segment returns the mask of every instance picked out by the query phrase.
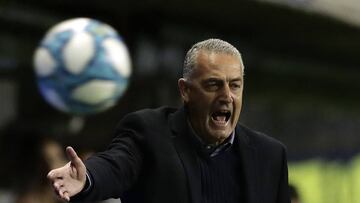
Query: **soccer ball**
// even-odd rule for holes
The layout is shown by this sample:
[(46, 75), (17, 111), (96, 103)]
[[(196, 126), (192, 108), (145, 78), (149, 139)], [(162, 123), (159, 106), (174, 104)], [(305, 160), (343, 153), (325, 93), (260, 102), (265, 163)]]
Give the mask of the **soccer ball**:
[(76, 18), (61, 22), (53, 27), (48, 31), (35, 52), (34, 57), (34, 65), (38, 86), (41, 94), (50, 105), (61, 111), (73, 114), (91, 114), (101, 112), (115, 105), (117, 101), (123, 94), (127, 88), (129, 79), (131, 75), (131, 61), (128, 50), (122, 39), (114, 29), (108, 25), (96, 20), (87, 18)]

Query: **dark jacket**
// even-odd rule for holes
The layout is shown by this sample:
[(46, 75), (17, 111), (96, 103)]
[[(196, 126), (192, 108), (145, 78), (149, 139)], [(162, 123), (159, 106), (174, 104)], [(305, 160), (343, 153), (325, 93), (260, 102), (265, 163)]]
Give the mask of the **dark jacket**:
[[(184, 108), (178, 110), (166, 107), (153, 110), (143, 110), (127, 115), (120, 123), (116, 130), (116, 136), (106, 151), (92, 157), (85, 162), (89, 174), (93, 182), (90, 191), (80, 197), (80, 199), (87, 200), (114, 198), (121, 197), (123, 203), (176, 203), (201, 203), (201, 188), (200, 173), (195, 146), (190, 139), (192, 135), (189, 129)], [(239, 156), (243, 166), (244, 184), (245, 191), (240, 191), (246, 194), (247, 203), (289, 203), (288, 180), (286, 153), (285, 147), (279, 142), (272, 138), (238, 124), (236, 128), (235, 134), (239, 151)]]

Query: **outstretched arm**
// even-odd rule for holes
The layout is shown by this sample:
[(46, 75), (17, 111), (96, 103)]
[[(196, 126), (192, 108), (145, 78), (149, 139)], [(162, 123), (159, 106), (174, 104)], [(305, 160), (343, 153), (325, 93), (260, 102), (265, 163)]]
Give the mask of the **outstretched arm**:
[(70, 161), (65, 166), (50, 171), (47, 176), (50, 181), (51, 181), (55, 191), (60, 198), (70, 202), (70, 197), (75, 195), (82, 191), (85, 185), (86, 181), (86, 168), (82, 160), (78, 156), (72, 147), (66, 147), (66, 153)]

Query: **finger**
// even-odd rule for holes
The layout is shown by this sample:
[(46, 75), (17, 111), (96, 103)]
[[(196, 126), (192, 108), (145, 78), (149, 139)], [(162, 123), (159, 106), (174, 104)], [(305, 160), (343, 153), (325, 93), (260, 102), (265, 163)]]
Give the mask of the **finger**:
[(56, 170), (52, 170), (47, 174), (47, 178), (51, 180), (58, 179), (56, 178), (62, 177), (61, 172), (60, 174), (59, 170), (58, 170), (54, 169)]
[(65, 190), (65, 188), (61, 187), (63, 188), (59, 188), (53, 187), (54, 192), (58, 198), (63, 199), (62, 196), (62, 195)]
[(77, 154), (74, 149), (70, 146), (69, 145), (66, 149), (66, 151), (67, 155), (70, 160), (71, 161), (76, 160), (74, 159), (78, 158)]
[(63, 182), (61, 181), (57, 181), (53, 183), (53, 186), (57, 189), (61, 189), (59, 188), (63, 187)]
[(51, 170), (47, 175), (48, 180), (49, 179), (53, 179), (54, 175), (53, 170)]
[(70, 197), (68, 192), (66, 190), (63, 194), (65, 200), (69, 202), (70, 201)]
[(83, 164), (81, 160), (78, 156), (74, 149), (73, 148), (69, 146), (69, 147), (66, 148), (66, 152), (68, 157), (73, 165), (77, 168), (78, 168)]
[(69, 195), (68, 192), (64, 189), (66, 188), (60, 188), (59, 190), (59, 194), (60, 198), (65, 200), (68, 201), (69, 201), (70, 197), (69, 199)]

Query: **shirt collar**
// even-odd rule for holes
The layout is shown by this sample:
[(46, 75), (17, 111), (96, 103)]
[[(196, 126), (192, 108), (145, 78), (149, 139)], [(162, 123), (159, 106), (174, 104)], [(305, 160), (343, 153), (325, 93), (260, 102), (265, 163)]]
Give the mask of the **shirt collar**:
[(196, 139), (194, 139), (200, 146), (201, 149), (200, 150), (205, 154), (211, 157), (213, 157), (221, 153), (226, 151), (233, 145), (235, 136), (235, 131), (232, 132), (229, 137), (224, 140), (224, 142), (219, 145), (216, 145), (208, 144), (198, 135), (196, 133), (192, 127), (192, 126), (189, 120), (187, 121), (188, 125), (191, 130), (193, 134)]

